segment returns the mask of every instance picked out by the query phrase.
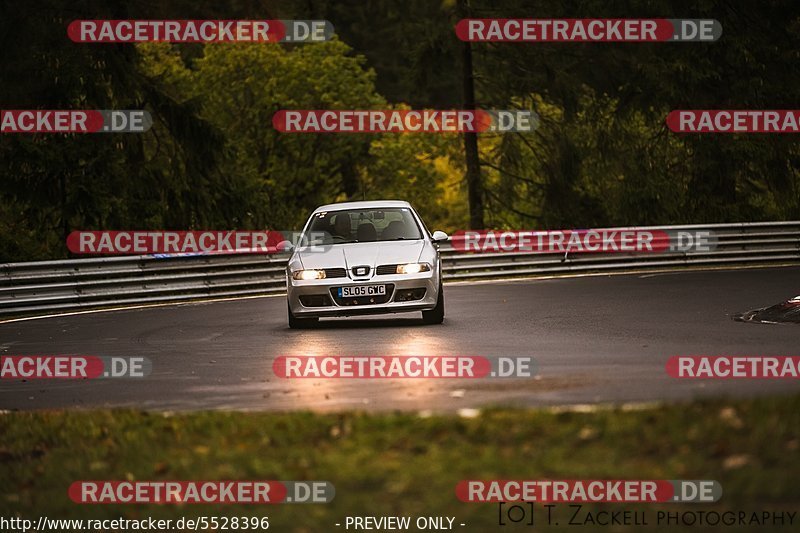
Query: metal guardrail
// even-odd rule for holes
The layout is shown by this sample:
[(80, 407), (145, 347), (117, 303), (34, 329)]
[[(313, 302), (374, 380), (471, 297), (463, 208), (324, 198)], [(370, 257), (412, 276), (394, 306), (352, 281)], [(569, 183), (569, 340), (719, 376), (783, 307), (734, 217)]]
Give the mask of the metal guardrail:
[[(180, 302), (196, 300), (285, 293), (285, 266), (288, 254), (264, 255), (233, 254), (166, 257), (132, 256), (0, 264), (0, 316), (19, 315), (154, 303)], [(693, 267), (783, 264), (800, 261), (800, 221), (752, 223), (646, 227), (634, 228), (641, 230), (651, 229), (699, 231), (713, 230), (718, 238), (718, 246), (714, 251), (624, 254), (620, 253), (593, 253), (573, 254), (529, 252), (467, 253), (455, 251), (449, 243), (441, 245), (444, 280), (499, 279), (521, 276)]]

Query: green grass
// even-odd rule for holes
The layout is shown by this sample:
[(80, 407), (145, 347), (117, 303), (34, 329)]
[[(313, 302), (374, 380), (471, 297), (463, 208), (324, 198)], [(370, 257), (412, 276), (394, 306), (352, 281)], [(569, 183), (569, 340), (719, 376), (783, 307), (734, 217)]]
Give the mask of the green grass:
[[(719, 504), (666, 505), (669, 510), (798, 510), (800, 506), (800, 396), (746, 400), (705, 402), (629, 412), (612, 410), (589, 413), (556, 413), (538, 410), (491, 410), (476, 418), (437, 416), (422, 418), (413, 414), (255, 414), (204, 412), (169, 416), (135, 411), (31, 412), (0, 415), (0, 516), (83, 518), (269, 515), (273, 531), (346, 531), (333, 525), (348, 515), (449, 515), (468, 525), (462, 531), (497, 530), (497, 504), (463, 504), (455, 498), (454, 485), (461, 479), (506, 478), (544, 479), (550, 478), (716, 479), (725, 491)], [(67, 486), (79, 479), (235, 479), (326, 480), (333, 482), (338, 493), (332, 504), (267, 506), (75, 505), (67, 498)], [(655, 510), (643, 504), (597, 506), (606, 509)], [(521, 531), (521, 526), (503, 528)]]

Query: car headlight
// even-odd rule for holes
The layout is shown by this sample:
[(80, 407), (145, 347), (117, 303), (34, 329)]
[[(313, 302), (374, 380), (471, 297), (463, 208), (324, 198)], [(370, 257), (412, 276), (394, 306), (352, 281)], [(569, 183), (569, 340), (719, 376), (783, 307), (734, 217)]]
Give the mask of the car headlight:
[(407, 264), (402, 264), (397, 266), (396, 274), (414, 274), (422, 272), (426, 272), (431, 270), (430, 264), (426, 263), (411, 263)]
[(317, 270), (312, 269), (308, 270), (297, 270), (292, 273), (292, 278), (295, 280), (307, 280), (324, 279), (326, 276), (324, 270)]

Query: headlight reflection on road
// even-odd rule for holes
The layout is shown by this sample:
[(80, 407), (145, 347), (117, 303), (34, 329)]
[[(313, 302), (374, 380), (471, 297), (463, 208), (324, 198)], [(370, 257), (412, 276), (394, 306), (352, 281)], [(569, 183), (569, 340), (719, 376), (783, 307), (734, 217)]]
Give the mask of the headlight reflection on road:
[[(287, 408), (301, 409), (306, 407), (320, 411), (351, 409), (389, 409), (402, 408), (415, 410), (427, 410), (449, 397), (450, 390), (463, 387), (463, 380), (407, 379), (356, 379), (352, 378), (286, 379), (280, 379), (281, 396), (286, 397)], [(366, 353), (366, 348), (358, 353), (343, 353), (338, 349), (340, 336), (357, 334), (355, 330), (345, 327), (328, 330), (308, 330), (290, 341), (280, 355), (310, 357), (368, 355), (399, 355), (403, 356), (422, 355), (452, 355), (439, 339), (426, 330), (409, 327), (386, 328), (385, 343), (374, 347), (371, 353)], [(278, 377), (271, 371), (271, 380)]]

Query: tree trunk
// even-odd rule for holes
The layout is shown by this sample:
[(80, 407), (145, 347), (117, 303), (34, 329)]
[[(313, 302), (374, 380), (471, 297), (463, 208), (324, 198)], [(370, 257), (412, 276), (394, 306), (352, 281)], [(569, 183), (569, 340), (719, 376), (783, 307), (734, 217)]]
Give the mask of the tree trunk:
[[(472, 132), (463, 133), (465, 154), (466, 170), (465, 178), (468, 186), (469, 220), (470, 229), (476, 230), (484, 229), (484, 216), (483, 189), (479, 161), (477, 133)], [(462, 66), (463, 110), (475, 110), (475, 98), (471, 43), (464, 41), (463, 46)], [(468, 17), (467, 0), (459, 0), (458, 11), (460, 16)]]

